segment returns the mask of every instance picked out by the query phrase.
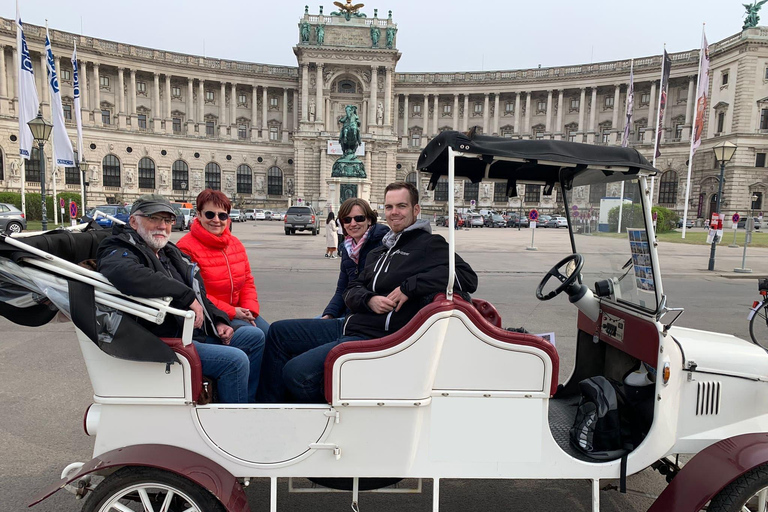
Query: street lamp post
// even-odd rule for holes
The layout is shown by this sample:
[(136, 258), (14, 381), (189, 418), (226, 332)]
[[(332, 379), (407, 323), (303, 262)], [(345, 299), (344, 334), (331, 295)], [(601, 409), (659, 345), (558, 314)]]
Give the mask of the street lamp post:
[(183, 181), (180, 184), (182, 192), (182, 202), (186, 203), (186, 195), (187, 183)]
[[(724, 141), (714, 147), (713, 150), (715, 154), (716, 160), (720, 162), (720, 172), (717, 197), (716, 198), (716, 212), (719, 216), (720, 211), (721, 199), (724, 177), (725, 166), (732, 158), (737, 148), (736, 145), (728, 141)], [(715, 257), (716, 247), (719, 240), (718, 236), (714, 235), (712, 243), (708, 267), (708, 271), (714, 271)]]
[(46, 197), (45, 185), (46, 181), (45, 176), (45, 157), (43, 151), (45, 143), (50, 136), (53, 125), (44, 119), (40, 110), (39, 111), (37, 117), (27, 123), (32, 133), (34, 140), (37, 142), (40, 162), (41, 195), (42, 199), (42, 227), (43, 231), (47, 231), (47, 220)]
[(83, 216), (87, 212), (87, 208), (86, 193), (88, 185), (86, 177), (86, 172), (87, 166), (82, 164), (86, 164), (85, 158), (81, 163), (79, 152), (76, 150), (74, 150), (74, 156), (75, 166), (78, 172), (78, 176), (82, 175), (81, 182), (82, 180), (81, 197), (81, 205)]

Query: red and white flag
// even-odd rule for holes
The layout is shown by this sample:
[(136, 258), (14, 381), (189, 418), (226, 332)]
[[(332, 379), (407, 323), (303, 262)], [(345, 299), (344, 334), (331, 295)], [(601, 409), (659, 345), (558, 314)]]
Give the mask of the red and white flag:
[(700, 145), (703, 134), (704, 121), (709, 102), (708, 94), (709, 80), (709, 68), (710, 60), (707, 40), (704, 31), (702, 31), (702, 41), (698, 83), (696, 100), (695, 115), (695, 119), (692, 131), (692, 143), (691, 158)]

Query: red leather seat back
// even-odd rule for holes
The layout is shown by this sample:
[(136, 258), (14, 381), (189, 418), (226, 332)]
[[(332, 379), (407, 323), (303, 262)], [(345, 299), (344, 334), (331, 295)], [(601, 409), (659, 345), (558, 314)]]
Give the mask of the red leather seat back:
[(498, 328), (502, 328), (502, 320), (496, 308), (488, 301), (481, 299), (472, 299), (472, 303), (477, 310), (481, 315), (484, 318), (490, 323)]
[(191, 381), (192, 397), (193, 401), (197, 402), (202, 390), (202, 367), (199, 356), (193, 343), (185, 346), (180, 338), (159, 338), (176, 353), (183, 355), (188, 360), (191, 370)]

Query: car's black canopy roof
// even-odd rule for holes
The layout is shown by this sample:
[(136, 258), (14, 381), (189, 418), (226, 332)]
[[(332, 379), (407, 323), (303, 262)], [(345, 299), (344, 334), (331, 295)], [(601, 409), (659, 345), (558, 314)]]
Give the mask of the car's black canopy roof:
[(634, 178), (643, 171), (646, 175), (655, 173), (656, 169), (635, 149), (615, 146), (604, 146), (552, 140), (515, 140), (503, 137), (468, 134), (456, 131), (444, 131), (432, 140), (422, 151), (417, 164), (419, 170), (430, 174), (430, 189), (434, 188), (439, 178), (448, 174), (448, 148), (466, 155), (477, 155), (477, 158), (455, 158), (455, 176), (467, 178), (476, 183), (484, 179), (508, 181), (508, 190), (512, 195), (515, 182), (544, 183), (551, 186), (561, 181), (569, 188), (574, 185), (620, 181)]

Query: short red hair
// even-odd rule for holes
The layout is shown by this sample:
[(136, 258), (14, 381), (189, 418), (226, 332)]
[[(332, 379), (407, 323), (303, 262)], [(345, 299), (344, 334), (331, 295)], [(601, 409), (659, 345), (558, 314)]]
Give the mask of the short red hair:
[(220, 191), (208, 188), (202, 191), (196, 198), (196, 208), (198, 212), (202, 212), (202, 208), (206, 203), (211, 202), (216, 206), (225, 210), (229, 214), (231, 207), (230, 201), (224, 193)]

